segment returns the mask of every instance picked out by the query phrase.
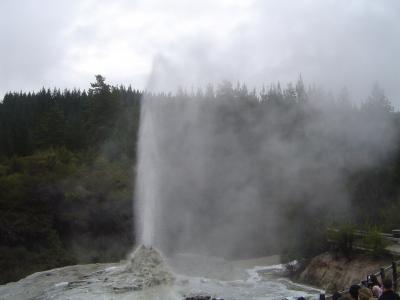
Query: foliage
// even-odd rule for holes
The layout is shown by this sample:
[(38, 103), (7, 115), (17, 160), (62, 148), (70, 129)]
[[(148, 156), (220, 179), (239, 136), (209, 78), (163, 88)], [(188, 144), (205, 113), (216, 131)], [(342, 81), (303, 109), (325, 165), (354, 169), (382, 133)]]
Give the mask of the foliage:
[[(140, 100), (143, 93), (130, 87), (113, 87), (106, 84), (104, 76), (96, 75), (96, 81), (88, 92), (77, 90), (50, 90), (43, 89), (36, 93), (7, 93), (0, 105), (0, 157), (10, 157), (14, 155), (29, 155), (38, 150), (53, 147), (64, 147), (73, 151), (84, 151), (92, 148), (99, 150), (112, 135), (112, 141), (119, 152), (113, 155), (134, 158), (135, 150), (126, 148), (127, 141), (136, 140), (140, 109)], [(119, 143), (123, 144), (119, 148)]]
[[(50, 148), (30, 156), (14, 157), (4, 162), (0, 166), (2, 173), (0, 177), (0, 267), (7, 272), (1, 272), (0, 282), (13, 281), (34, 271), (62, 266), (68, 264), (120, 260), (133, 244), (132, 238), (131, 181), (132, 175), (122, 163), (109, 161), (99, 155), (89, 160), (87, 156), (71, 152), (64, 148)], [(115, 244), (114, 247), (104, 248), (105, 240), (109, 244)]]
[(378, 257), (383, 255), (386, 254), (385, 249), (388, 244), (388, 243), (383, 237), (380, 233), (382, 232), (377, 229), (377, 227), (372, 227), (372, 228), (368, 230), (363, 242), (365, 246), (365, 248), (369, 249), (374, 257)]
[(322, 209), (319, 209), (318, 212), (312, 212), (308, 209), (304, 209), (305, 206), (301, 203), (297, 203), (286, 207), (286, 217), (283, 221), (281, 232), (282, 234), (281, 241), (282, 239), (281, 252), (281, 259), (282, 263), (288, 264), (289, 268), (292, 261), (302, 259), (308, 259), (326, 250), (327, 250), (327, 243), (324, 229), (326, 226), (327, 219)]
[(329, 229), (327, 233), (328, 239), (332, 240), (335, 245), (337, 250), (346, 256), (349, 257), (352, 253), (355, 240), (355, 228), (353, 224), (349, 223), (345, 224), (343, 224), (334, 229)]

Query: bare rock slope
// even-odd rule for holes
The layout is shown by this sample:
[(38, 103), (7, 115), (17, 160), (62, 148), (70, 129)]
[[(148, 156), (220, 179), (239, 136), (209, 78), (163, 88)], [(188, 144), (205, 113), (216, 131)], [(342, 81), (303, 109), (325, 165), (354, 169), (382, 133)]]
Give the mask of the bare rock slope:
[(386, 266), (390, 264), (390, 260), (382, 259), (374, 259), (364, 255), (360, 255), (350, 260), (344, 257), (337, 257), (330, 253), (324, 253), (313, 258), (304, 271), (299, 276), (300, 281), (317, 286), (330, 291), (338, 291), (347, 289), (353, 284), (358, 284), (362, 280), (366, 278), (369, 274), (377, 272), (382, 266)]

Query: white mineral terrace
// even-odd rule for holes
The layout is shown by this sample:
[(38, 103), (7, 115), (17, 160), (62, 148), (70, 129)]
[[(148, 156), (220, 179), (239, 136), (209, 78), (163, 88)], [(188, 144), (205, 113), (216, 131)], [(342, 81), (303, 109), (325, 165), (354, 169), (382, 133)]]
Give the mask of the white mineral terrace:
[(283, 268), (277, 262), (278, 258), (275, 256), (249, 260), (235, 261), (227, 261), (223, 259), (186, 254), (177, 255), (173, 258), (164, 260), (155, 249), (139, 247), (128, 260), (120, 263), (80, 265), (64, 267), (33, 274), (17, 282), (0, 286), (0, 299), (69, 299), (73, 300), (82, 299), (137, 299), (150, 300), (154, 299), (175, 300), (191, 296), (206, 295), (227, 300), (272, 299), (295, 298), (300, 296), (312, 298), (316, 298), (322, 291), (312, 287), (296, 284), (280, 276)]

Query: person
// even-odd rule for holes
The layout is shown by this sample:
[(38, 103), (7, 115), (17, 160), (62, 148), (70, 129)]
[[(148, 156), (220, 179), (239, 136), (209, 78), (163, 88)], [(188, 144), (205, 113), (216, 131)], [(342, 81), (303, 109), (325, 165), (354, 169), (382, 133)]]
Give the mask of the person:
[(369, 278), (370, 283), (372, 287), (374, 286), (378, 286), (380, 288), (382, 287), (376, 275), (375, 274), (371, 274)]
[(358, 290), (358, 300), (371, 300), (369, 299), (373, 298), (372, 292), (369, 288), (365, 287), (363, 287)]
[(336, 291), (337, 292), (333, 293), (332, 298), (332, 300), (337, 300), (342, 297), (341, 293)]
[(374, 285), (372, 288), (372, 293), (374, 298), (379, 298), (382, 294), (382, 290), (378, 285)]
[(354, 300), (358, 300), (358, 291), (359, 291), (361, 287), (358, 285), (352, 285), (349, 290), (349, 293), (352, 299)]
[(387, 277), (382, 281), (383, 291), (382, 295), (377, 299), (380, 300), (400, 300), (400, 298), (398, 294), (393, 291), (393, 283), (391, 278)]

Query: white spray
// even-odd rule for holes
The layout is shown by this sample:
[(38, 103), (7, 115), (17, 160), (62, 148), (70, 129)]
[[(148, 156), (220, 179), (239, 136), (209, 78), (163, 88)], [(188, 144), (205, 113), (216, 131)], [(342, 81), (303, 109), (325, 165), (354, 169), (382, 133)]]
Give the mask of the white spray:
[(141, 123), (139, 133), (138, 163), (136, 181), (136, 198), (135, 205), (136, 231), (137, 241), (142, 244), (148, 247), (154, 245), (157, 208), (156, 202), (159, 197), (159, 175), (157, 172), (157, 167), (159, 160), (159, 155), (157, 145), (157, 140), (155, 128), (153, 110), (151, 109), (152, 101), (147, 99), (142, 101), (141, 114)]

